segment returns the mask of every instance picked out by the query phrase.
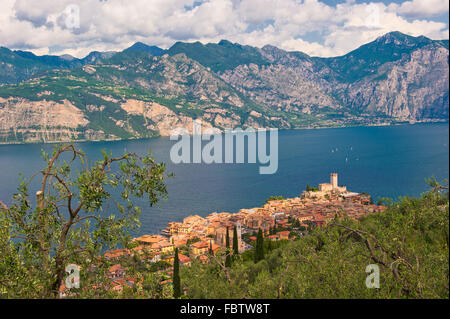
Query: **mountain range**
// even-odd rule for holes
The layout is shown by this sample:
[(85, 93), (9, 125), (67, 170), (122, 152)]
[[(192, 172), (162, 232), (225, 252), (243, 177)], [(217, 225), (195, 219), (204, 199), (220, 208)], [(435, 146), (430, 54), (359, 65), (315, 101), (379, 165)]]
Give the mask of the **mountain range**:
[(176, 43), (167, 50), (139, 42), (120, 52), (92, 52), (81, 60), (70, 55), (54, 56), (50, 55), (38, 56), (26, 51), (15, 51), (0, 46), (0, 143), (143, 138), (158, 135), (169, 135), (173, 128), (181, 126), (191, 130), (193, 119), (201, 119), (205, 127), (227, 128), (240, 127), (293, 129), (361, 125), (375, 125), (424, 121), (449, 121), (449, 41), (410, 36), (397, 32), (391, 32), (342, 56), (327, 58), (312, 57), (302, 52), (289, 52), (270, 45), (258, 48), (222, 40), (218, 43)]

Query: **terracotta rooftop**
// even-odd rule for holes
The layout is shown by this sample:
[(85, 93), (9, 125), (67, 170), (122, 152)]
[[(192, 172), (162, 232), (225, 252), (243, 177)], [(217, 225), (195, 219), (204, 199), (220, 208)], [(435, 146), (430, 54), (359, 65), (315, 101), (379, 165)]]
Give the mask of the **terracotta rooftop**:
[(190, 258), (182, 254), (179, 254), (178, 257), (180, 262), (182, 263), (186, 263), (190, 261)]
[(205, 248), (209, 247), (209, 243), (204, 241), (201, 241), (197, 242), (191, 245), (197, 248)]

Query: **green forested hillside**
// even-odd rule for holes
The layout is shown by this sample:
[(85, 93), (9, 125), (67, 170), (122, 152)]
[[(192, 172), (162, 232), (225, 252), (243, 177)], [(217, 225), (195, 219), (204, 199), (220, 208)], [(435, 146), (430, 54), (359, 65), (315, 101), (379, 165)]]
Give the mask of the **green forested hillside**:
[(222, 71), (233, 69), (237, 66), (252, 63), (260, 65), (265, 65), (270, 64), (268, 60), (262, 56), (261, 51), (254, 47), (242, 45), (225, 40), (223, 40), (216, 44), (210, 43), (204, 45), (200, 42), (190, 43), (177, 42), (168, 50), (168, 54), (173, 55), (183, 53), (190, 58), (197, 61), (204, 66), (209, 67), (215, 72), (224, 72)]
[[(189, 298), (449, 298), (449, 219), (448, 196), (432, 191), (419, 198), (405, 198), (393, 205), (385, 212), (368, 216), (359, 222), (343, 219), (334, 221), (331, 225), (313, 230), (312, 234), (293, 242), (287, 242), (279, 248), (269, 252), (266, 245), (266, 258), (256, 264), (244, 254), (228, 269), (221, 267), (218, 262), (207, 265), (193, 264), (191, 268), (183, 267), (182, 282)], [(378, 264), (380, 271), (379, 289), (366, 287), (366, 267), (370, 264)]]

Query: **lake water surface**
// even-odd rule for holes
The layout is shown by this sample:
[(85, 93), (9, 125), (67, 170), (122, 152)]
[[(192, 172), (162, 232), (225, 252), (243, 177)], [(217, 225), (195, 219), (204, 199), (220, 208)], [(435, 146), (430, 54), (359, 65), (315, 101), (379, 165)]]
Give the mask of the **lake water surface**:
[[(101, 149), (111, 150), (114, 155), (120, 155), (125, 151), (143, 154), (151, 148), (156, 160), (167, 163), (167, 171), (175, 173), (175, 177), (168, 180), (169, 199), (161, 204), (161, 208), (155, 207), (149, 208), (144, 201), (138, 203), (143, 207), (141, 234), (159, 232), (171, 221), (181, 221), (184, 217), (194, 214), (205, 216), (214, 211), (236, 212), (241, 208), (249, 208), (260, 206), (270, 195), (282, 195), (286, 197), (297, 197), (308, 184), (312, 186), (322, 182), (328, 182), (330, 172), (339, 173), (339, 185), (345, 185), (350, 191), (370, 193), (376, 201), (379, 197), (418, 196), (427, 189), (424, 179), (433, 175), (439, 180), (449, 178), (449, 124), (417, 124), (379, 127), (362, 127), (310, 130), (279, 131), (279, 160), (277, 173), (272, 175), (259, 175), (259, 164), (173, 164), (170, 160), (169, 154), (171, 146), (175, 143), (167, 138), (157, 138), (142, 140), (78, 143), (77, 145), (93, 159), (99, 159)], [(30, 144), (28, 145), (0, 145), (0, 199), (8, 203), (18, 184), (18, 175), (20, 171), (28, 178), (45, 163), (39, 158), (42, 147), (50, 153), (52, 145)], [(38, 189), (29, 190), (32, 194)]]

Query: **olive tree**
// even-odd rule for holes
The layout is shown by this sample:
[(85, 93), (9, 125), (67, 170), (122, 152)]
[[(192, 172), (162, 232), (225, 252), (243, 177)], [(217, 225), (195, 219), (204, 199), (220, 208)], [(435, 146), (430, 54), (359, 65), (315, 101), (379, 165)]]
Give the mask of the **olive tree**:
[[(21, 177), (20, 185), (9, 206), (0, 200), (0, 292), (9, 297), (38, 297), (47, 298), (56, 297), (65, 276), (65, 269), (68, 264), (73, 263), (80, 266), (83, 274), (102, 265), (101, 252), (105, 249), (120, 246), (125, 247), (130, 241), (130, 231), (140, 226), (139, 217), (141, 209), (132, 202), (137, 198), (147, 198), (150, 206), (167, 197), (167, 190), (164, 182), (165, 174), (165, 164), (156, 162), (151, 154), (143, 156), (133, 153), (126, 153), (119, 157), (113, 157), (110, 153), (102, 152), (102, 159), (92, 162), (86, 154), (71, 144), (57, 145), (51, 155), (41, 151), (46, 166), (28, 179)], [(31, 185), (36, 185), (36, 178), (39, 186), (36, 193), (31, 193)]]

